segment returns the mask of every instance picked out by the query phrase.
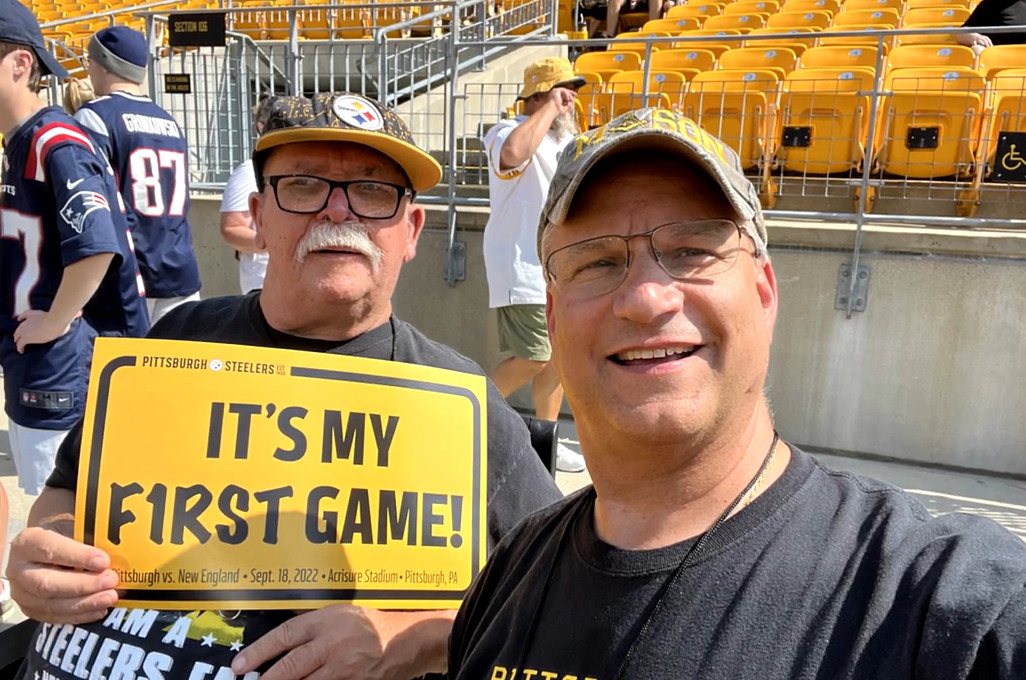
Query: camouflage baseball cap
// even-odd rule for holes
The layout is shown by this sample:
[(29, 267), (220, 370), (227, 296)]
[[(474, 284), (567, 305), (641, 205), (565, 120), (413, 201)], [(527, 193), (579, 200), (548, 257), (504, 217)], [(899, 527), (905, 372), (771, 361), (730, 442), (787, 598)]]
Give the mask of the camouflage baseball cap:
[(750, 235), (760, 252), (766, 252), (767, 234), (758, 193), (743, 173), (738, 155), (724, 142), (708, 133), (692, 120), (665, 109), (648, 108), (622, 114), (602, 126), (581, 134), (563, 148), (558, 157), (558, 164), (551, 182), (538, 229), (538, 251), (541, 258), (544, 233), (551, 225), (560, 223), (565, 219), (577, 191), (592, 168), (602, 159), (619, 152), (640, 149), (656, 152), (669, 152), (713, 178), (744, 222), (743, 226)]
[(370, 147), (394, 160), (409, 177), (414, 191), (424, 191), (436, 185), (441, 178), (441, 167), (430, 154), (417, 147), (407, 126), (397, 114), (374, 100), (357, 94), (345, 93), (322, 93), (310, 98), (295, 96), (276, 97), (272, 103), (265, 129), (256, 142), (255, 151), (259, 152), (279, 145), (296, 142), (327, 141), (352, 142)]

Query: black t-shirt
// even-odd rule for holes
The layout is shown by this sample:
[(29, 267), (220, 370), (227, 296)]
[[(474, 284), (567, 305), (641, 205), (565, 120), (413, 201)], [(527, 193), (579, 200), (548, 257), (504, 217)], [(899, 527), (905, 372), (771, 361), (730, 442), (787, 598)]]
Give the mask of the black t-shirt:
[[(291, 615), (288, 611), (225, 611), (185, 612), (116, 608), (102, 621), (87, 625), (41, 625), (19, 677), (23, 680), (86, 680), (90, 678), (113, 680), (236, 680), (228, 667), (237, 652)], [(268, 325), (259, 306), (259, 290), (246, 296), (215, 298), (175, 308), (152, 328), (150, 337), (273, 347), (385, 359), (481, 374), (479, 366), (447, 347), (429, 339), (408, 324), (396, 319), (346, 342), (330, 342), (304, 339), (277, 331)], [(489, 380), (487, 410), (488, 474), (488, 528), (490, 549), (523, 518), (560, 498), (560, 493), (532, 447), (522, 418), (512, 411)], [(81, 423), (72, 430), (59, 450), (56, 466), (47, 485), (76, 490)], [(140, 455), (145, 455), (145, 434), (140, 440)], [(158, 431), (151, 436), (166, 436)]]
[[(793, 458), (783, 477), (713, 534), (666, 594), (644, 633), (639, 632), (658, 593), (697, 538), (656, 550), (625, 551), (598, 539), (593, 525), (594, 489), (588, 488), (536, 514), (501, 543), (460, 609), (450, 640), (449, 675), (458, 680), (558, 680), (571, 676), (601, 680), (700, 678), (704, 680), (882, 680), (1026, 679), (1026, 544), (994, 522), (965, 514), (932, 518), (917, 501), (895, 488), (876, 481), (828, 470), (795, 448)], [(634, 640), (635, 649), (622, 674), (618, 672)]]
[[(1026, 0), (982, 0), (962, 26), (966, 27), (1026, 26)], [(989, 33), (988, 36), (995, 45), (1006, 44), (1021, 44), (1026, 43), (1026, 33), (1009, 32), (1011, 33)]]

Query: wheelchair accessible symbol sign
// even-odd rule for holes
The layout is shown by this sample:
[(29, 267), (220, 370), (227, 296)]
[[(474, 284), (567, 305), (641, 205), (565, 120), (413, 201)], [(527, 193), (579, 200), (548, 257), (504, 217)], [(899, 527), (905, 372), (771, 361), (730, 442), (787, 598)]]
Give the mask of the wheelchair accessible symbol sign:
[(1016, 132), (1000, 132), (995, 156), (994, 179), (1005, 182), (1026, 182), (1026, 133)]

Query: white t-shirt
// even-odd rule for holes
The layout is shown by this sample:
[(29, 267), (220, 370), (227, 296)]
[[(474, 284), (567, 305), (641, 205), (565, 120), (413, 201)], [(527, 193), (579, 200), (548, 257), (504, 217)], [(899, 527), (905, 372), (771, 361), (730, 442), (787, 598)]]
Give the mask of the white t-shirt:
[[(252, 161), (248, 160), (238, 166), (231, 174), (226, 184), (223, 195), (220, 212), (249, 212), (249, 195), (257, 190), (257, 186)], [(240, 286), (243, 294), (262, 287), (268, 259), (268, 253), (239, 253), (239, 262)], [(251, 220), (250, 227), (254, 228)]]
[(545, 284), (536, 244), (539, 218), (556, 165), (558, 151), (573, 138), (571, 134), (559, 141), (551, 130), (542, 141), (536, 153), (521, 166), (499, 173), (501, 148), (509, 134), (528, 117), (519, 116), (514, 119), (503, 120), (489, 130), (484, 139), (489, 168), (490, 215), (483, 235), (483, 250), (489, 289), (489, 306), (493, 308), (518, 304), (545, 304)]

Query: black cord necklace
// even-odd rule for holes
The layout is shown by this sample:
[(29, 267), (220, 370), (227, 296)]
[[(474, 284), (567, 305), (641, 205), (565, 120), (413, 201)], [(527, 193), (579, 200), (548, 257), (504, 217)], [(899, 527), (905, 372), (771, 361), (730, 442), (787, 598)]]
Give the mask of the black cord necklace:
[[(780, 439), (778, 434), (775, 430), (773, 439), (758, 471), (743, 489), (726, 508), (708, 530), (704, 533), (692, 544), (670, 576), (663, 584), (648, 606), (641, 623), (614, 677), (618, 679), (622, 678), (633, 657), (639, 643), (646, 635), (652, 622), (661, 610), (666, 595), (677, 582), (687, 566), (700, 555), (702, 549), (742, 501), (762, 479), (769, 467)], [(575, 526), (583, 510), (588, 504), (582, 503), (573, 517), (569, 518), (562, 530), (555, 555), (547, 573), (538, 602), (533, 613), (517, 667), (522, 669), (532, 646), (545, 601), (563, 550), (568, 540), (571, 527)]]

